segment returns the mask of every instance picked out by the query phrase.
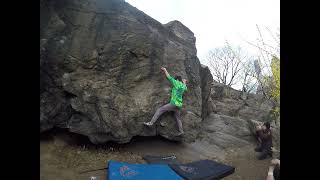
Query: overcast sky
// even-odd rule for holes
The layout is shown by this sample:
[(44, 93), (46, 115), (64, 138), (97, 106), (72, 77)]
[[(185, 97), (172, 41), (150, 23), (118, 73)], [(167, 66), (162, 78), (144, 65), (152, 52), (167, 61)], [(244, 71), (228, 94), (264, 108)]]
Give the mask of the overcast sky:
[(243, 40), (244, 39), (251, 42), (256, 42), (258, 35), (256, 24), (258, 24), (260, 28), (265, 35), (264, 38), (272, 44), (274, 42), (269, 35), (265, 27), (267, 27), (275, 33), (280, 26), (280, 0), (127, 0), (125, 1), (147, 14), (161, 23), (165, 24), (173, 20), (178, 20), (188, 27), (195, 35), (196, 39), (197, 54), (202, 64), (207, 64), (204, 60), (206, 55), (210, 49), (224, 45), (226, 40), (231, 44), (236, 46), (239, 45), (243, 47), (249, 54), (255, 55), (257, 52), (256, 48), (250, 45)]

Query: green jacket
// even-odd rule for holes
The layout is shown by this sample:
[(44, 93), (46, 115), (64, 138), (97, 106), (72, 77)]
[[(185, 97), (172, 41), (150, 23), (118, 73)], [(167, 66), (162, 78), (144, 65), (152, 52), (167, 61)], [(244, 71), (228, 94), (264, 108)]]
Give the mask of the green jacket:
[(172, 88), (171, 94), (171, 98), (170, 102), (171, 104), (176, 106), (180, 108), (182, 107), (183, 95), (184, 91), (188, 90), (187, 89), (187, 86), (183, 83), (177, 80), (176, 80), (171, 76), (169, 76), (168, 79), (171, 83), (173, 87)]

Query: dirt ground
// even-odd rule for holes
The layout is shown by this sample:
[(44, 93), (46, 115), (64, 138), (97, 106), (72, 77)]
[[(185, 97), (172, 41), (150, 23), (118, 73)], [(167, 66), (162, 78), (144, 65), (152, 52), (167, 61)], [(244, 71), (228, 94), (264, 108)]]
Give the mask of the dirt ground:
[(106, 170), (101, 170), (83, 173), (83, 171), (97, 169), (105, 168), (108, 161), (112, 160), (133, 163), (146, 163), (142, 158), (143, 155), (176, 155), (178, 160), (183, 163), (203, 159), (212, 159), (235, 167), (235, 173), (225, 178), (225, 180), (265, 180), (270, 159), (260, 161), (256, 159), (257, 153), (253, 151), (254, 146), (248, 146), (237, 149), (230, 149), (218, 153), (210, 151), (210, 146), (197, 143), (191, 144), (186, 144), (171, 142), (158, 137), (136, 138), (129, 144), (119, 145), (115, 143), (109, 143), (102, 146), (96, 146), (74, 135), (63, 133), (52, 133), (48, 134), (42, 134), (40, 138), (40, 180), (88, 180), (92, 179), (99, 180), (106, 180)]

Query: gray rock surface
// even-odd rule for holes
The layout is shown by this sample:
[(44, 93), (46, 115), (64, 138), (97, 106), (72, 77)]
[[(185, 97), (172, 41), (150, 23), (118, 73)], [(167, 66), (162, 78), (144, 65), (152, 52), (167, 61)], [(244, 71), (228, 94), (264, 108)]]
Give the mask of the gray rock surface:
[(170, 85), (160, 70), (163, 65), (173, 75), (180, 75), (189, 80), (188, 90), (184, 98), (185, 105), (182, 112), (183, 126), (186, 132), (184, 140), (189, 142), (194, 140), (197, 136), (199, 125), (201, 121), (202, 104), (200, 71), (200, 63), (196, 55), (195, 38), (192, 32), (178, 21), (174, 21), (163, 25), (127, 3), (123, 1), (111, 0), (78, 1), (74, 0), (62, 1), (63, 0), (53, 1), (40, 1), (40, 11), (41, 15), (40, 24), (40, 72), (41, 76), (40, 83), (40, 132), (56, 127), (67, 128), (71, 131), (88, 136), (93, 143), (102, 143), (112, 140), (122, 143), (127, 142), (134, 136), (149, 136), (160, 135), (172, 140), (182, 140), (176, 137), (177, 132), (174, 119), (169, 115), (165, 115), (160, 119), (167, 125), (163, 128), (158, 124), (151, 128), (145, 127), (142, 123), (150, 120), (157, 108), (169, 102), (170, 94)]
[[(197, 56), (197, 51), (195, 45), (196, 39), (192, 31), (178, 21), (173, 21), (163, 25), (122, 0), (65, 0), (41, 0), (40, 5), (40, 128), (40, 133), (55, 127), (65, 128), (72, 132), (78, 133), (86, 136), (95, 144), (111, 141), (125, 143), (135, 136), (152, 136), (159, 135), (171, 140), (192, 142), (199, 138), (218, 148), (241, 146), (251, 142), (250, 135), (250, 120), (263, 121), (270, 111), (271, 106), (261, 96), (249, 94), (244, 99), (241, 92), (224, 86), (214, 81), (208, 67), (201, 65)], [(169, 102), (170, 94), (170, 85), (160, 69), (164, 65), (172, 75), (180, 75), (188, 80), (188, 90), (184, 95), (184, 106), (181, 113), (183, 126), (185, 133), (184, 138), (176, 137), (177, 129), (173, 116), (169, 113), (164, 114), (153, 127), (145, 127), (142, 123), (151, 119), (157, 108)]]
[(213, 80), (212, 85), (212, 89), (211, 98), (215, 105), (215, 113), (222, 115), (227, 115), (233, 117), (238, 117), (242, 119), (248, 120), (252, 119), (253, 120), (264, 121), (268, 118), (270, 114), (270, 110), (272, 109), (272, 103), (265, 99), (260, 95), (248, 94), (244, 97), (242, 92), (225, 86)]
[(212, 113), (204, 120), (201, 135), (200, 133), (201, 141), (208, 142), (216, 145), (223, 149), (233, 147), (239, 147), (247, 145), (253, 141), (252, 132), (250, 131), (248, 121), (228, 116), (226, 115), (221, 115)]
[(201, 65), (200, 74), (201, 81), (202, 99), (202, 119), (204, 119), (212, 112), (217, 112), (217, 108), (213, 101), (212, 97), (213, 89), (212, 85), (213, 81), (213, 78), (209, 69), (207, 66)]
[[(259, 95), (249, 94), (244, 97), (242, 92), (225, 86), (209, 78), (208, 79), (202, 78), (206, 80), (208, 83), (202, 86), (203, 91), (203, 107), (208, 107), (203, 109), (204, 119), (202, 123), (201, 134), (200, 132), (199, 138), (203, 142), (215, 145), (222, 149), (242, 147), (251, 143), (257, 143), (254, 137), (256, 124), (266, 121), (269, 116), (272, 104)], [(279, 148), (280, 144), (280, 132), (279, 134), (280, 127), (274, 124), (272, 129), (274, 146)], [(204, 65), (202, 72), (205, 72), (206, 67)], [(209, 94), (211, 95), (209, 97), (205, 96)], [(210, 91), (210, 93), (206, 92)]]

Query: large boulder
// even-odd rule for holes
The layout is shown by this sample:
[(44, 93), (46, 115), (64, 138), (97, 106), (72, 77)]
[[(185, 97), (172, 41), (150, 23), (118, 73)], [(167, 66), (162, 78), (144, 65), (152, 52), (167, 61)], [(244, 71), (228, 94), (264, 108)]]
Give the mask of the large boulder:
[[(250, 144), (254, 144), (257, 142), (255, 136), (256, 132), (256, 126), (262, 122), (260, 121), (249, 119), (242, 119), (238, 117), (233, 117), (225, 115), (221, 115), (212, 113), (204, 119), (201, 133), (199, 135), (199, 140), (216, 146), (222, 149), (229, 148), (238, 148)], [(273, 145), (276, 150), (280, 150), (280, 123), (276, 124), (272, 121), (271, 126), (273, 142)]]
[(157, 108), (169, 102), (170, 94), (170, 84), (160, 70), (163, 65), (173, 75), (180, 75), (188, 80), (188, 90), (185, 94), (182, 113), (183, 125), (186, 133), (183, 139), (188, 142), (194, 141), (199, 131), (202, 113), (202, 97), (200, 72), (201, 68), (200, 63), (196, 55), (195, 38), (193, 33), (181, 23), (176, 21), (163, 25), (124, 1), (114, 0), (101, 0), (83, 1), (72, 0), (62, 1), (42, 0), (40, 6), (40, 132), (56, 127), (66, 128), (70, 131), (85, 135), (94, 143), (102, 143), (113, 140), (122, 143), (129, 142), (133, 136), (149, 136), (160, 135), (172, 140), (182, 140), (176, 137), (177, 130), (174, 118), (169, 113), (158, 119), (164, 123), (164, 128), (157, 123), (152, 127), (145, 127), (142, 123), (151, 119)]
[(210, 111), (221, 115), (225, 115), (233, 117), (238, 117), (245, 120), (254, 120), (263, 121), (270, 120), (270, 115), (273, 105), (269, 100), (258, 94), (252, 94), (252, 93), (244, 95), (245, 94), (241, 91), (233, 89), (215, 81), (213, 81), (211, 87), (211, 91), (210, 99), (214, 105), (214, 111)]
[[(163, 25), (122, 0), (94, 0), (90, 1), (80, 0), (40, 0), (40, 133), (55, 127), (65, 128), (72, 132), (87, 136), (92, 142), (97, 144), (112, 141), (123, 143), (129, 142), (133, 136), (152, 136), (159, 135), (171, 140), (191, 142), (201, 137), (203, 141), (217, 148), (238, 147), (250, 143), (252, 138), (249, 120), (263, 121), (270, 111), (271, 105), (260, 95), (249, 94), (244, 97), (242, 92), (225, 86), (214, 81), (208, 67), (201, 65), (196, 55), (197, 51), (195, 45), (196, 39), (192, 31), (178, 21), (173, 21)], [(188, 90), (184, 95), (184, 104), (181, 115), (185, 134), (182, 138), (177, 136), (177, 127), (172, 113), (165, 113), (153, 127), (145, 127), (142, 123), (151, 119), (157, 108), (169, 102), (171, 86), (159, 68), (165, 66), (172, 75), (180, 75), (188, 80)]]
[(214, 144), (222, 148), (222, 149), (227, 148), (241, 147), (247, 145), (252, 142), (254, 142), (254, 139), (250, 130), (249, 127), (250, 124), (245, 120), (233, 117), (211, 113), (203, 122), (203, 127), (202, 131), (200, 135), (202, 141), (207, 142)]
[(212, 85), (213, 81), (213, 78), (209, 69), (207, 66), (201, 65), (200, 74), (201, 79), (202, 103), (202, 118), (205, 119), (210, 113), (215, 112), (217, 111), (216, 106), (213, 101), (212, 96), (211, 98), (213, 91)]
[(252, 134), (249, 129), (249, 125), (247, 121), (242, 119), (237, 118), (224, 115), (220, 115), (211, 113), (205, 120), (204, 123), (205, 125), (204, 130), (208, 131), (209, 132), (219, 132), (231, 135), (241, 139), (252, 140), (251, 137)]

